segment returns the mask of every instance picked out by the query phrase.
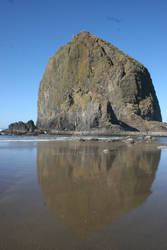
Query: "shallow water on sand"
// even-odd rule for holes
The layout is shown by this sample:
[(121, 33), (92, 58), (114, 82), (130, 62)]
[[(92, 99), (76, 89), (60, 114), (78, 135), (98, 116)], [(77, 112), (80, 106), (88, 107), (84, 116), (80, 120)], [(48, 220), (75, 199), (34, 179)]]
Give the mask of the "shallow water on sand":
[(167, 184), (166, 180), (167, 176), (167, 149), (158, 149), (156, 144), (136, 144), (132, 146), (128, 146), (119, 142), (91, 141), (65, 140), (42, 140), (34, 139), (16, 140), (7, 138), (0, 141), (0, 249), (56, 250), (120, 250), (167, 249), (167, 242), (166, 238), (167, 232)]

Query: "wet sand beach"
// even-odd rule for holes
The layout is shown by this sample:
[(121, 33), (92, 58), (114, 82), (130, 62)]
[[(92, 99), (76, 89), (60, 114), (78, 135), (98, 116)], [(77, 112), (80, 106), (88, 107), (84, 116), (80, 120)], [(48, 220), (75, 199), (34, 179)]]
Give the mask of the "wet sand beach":
[(166, 221), (167, 217), (167, 201), (166, 197), (167, 187), (166, 180), (167, 170), (166, 166), (167, 158), (167, 149), (162, 150), (154, 143), (138, 143), (131, 146), (121, 142), (89, 141), (40, 141), (27, 139), (27, 141), (0, 141), (0, 249), (20, 250), (25, 249), (40, 250), (102, 250), (161, 249), (167, 249), (166, 235), (167, 231)]

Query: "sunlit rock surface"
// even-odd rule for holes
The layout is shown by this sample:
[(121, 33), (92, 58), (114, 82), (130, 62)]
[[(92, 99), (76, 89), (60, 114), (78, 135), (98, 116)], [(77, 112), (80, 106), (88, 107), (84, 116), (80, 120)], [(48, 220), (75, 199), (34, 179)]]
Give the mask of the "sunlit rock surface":
[[(88, 131), (97, 128), (107, 128), (120, 130), (123, 129), (132, 129), (132, 127), (139, 129), (150, 128), (151, 126), (146, 121), (162, 121), (161, 114), (156, 94), (148, 70), (141, 64), (112, 45), (95, 36), (85, 31), (84, 31), (73, 37), (72, 41), (59, 49), (56, 54), (49, 59), (46, 70), (40, 83), (38, 98), (38, 116), (37, 127), (44, 129), (49, 129), (73, 131)], [(155, 129), (160, 128), (159, 123), (152, 125)], [(125, 126), (127, 123), (130, 127)]]

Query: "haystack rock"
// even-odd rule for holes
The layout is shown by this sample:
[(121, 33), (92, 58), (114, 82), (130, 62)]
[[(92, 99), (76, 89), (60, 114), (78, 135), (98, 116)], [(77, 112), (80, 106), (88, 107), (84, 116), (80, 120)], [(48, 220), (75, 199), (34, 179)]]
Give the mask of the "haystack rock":
[(42, 129), (49, 129), (73, 131), (89, 131), (93, 129), (107, 128), (112, 129), (116, 127), (120, 129), (131, 129), (136, 128), (140, 130), (148, 126), (148, 121), (162, 121), (160, 109), (158, 101), (153, 84), (148, 71), (144, 66), (109, 43), (85, 31), (74, 36), (72, 41), (59, 49), (55, 55), (50, 58), (43, 77), (40, 83), (38, 101), (38, 115), (37, 126)]

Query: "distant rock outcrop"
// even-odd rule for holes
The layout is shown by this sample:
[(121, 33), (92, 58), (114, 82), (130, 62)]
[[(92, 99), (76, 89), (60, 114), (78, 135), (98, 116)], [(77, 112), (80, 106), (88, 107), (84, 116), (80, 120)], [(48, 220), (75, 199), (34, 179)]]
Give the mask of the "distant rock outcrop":
[(160, 109), (155, 91), (148, 70), (141, 64), (112, 45), (96, 37), (85, 31), (84, 31), (73, 37), (72, 41), (59, 49), (55, 55), (50, 58), (45, 72), (40, 84), (38, 99), (38, 115), (37, 126), (42, 129), (68, 130), (77, 131), (90, 130), (96, 128), (111, 128), (117, 126), (124, 129), (132, 129), (132, 127), (139, 129), (149, 126), (147, 121), (162, 121)]
[(31, 120), (29, 121), (26, 123), (25, 123), (21, 121), (10, 124), (7, 131), (8, 131), (9, 134), (18, 134), (33, 133), (35, 131), (36, 127), (34, 124), (35, 123)]

